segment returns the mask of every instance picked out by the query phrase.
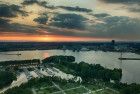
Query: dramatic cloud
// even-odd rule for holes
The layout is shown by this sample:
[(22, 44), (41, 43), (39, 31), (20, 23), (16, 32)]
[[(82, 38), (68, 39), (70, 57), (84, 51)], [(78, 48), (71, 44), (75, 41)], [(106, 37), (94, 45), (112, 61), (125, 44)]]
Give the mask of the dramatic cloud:
[[(105, 38), (110, 38), (126, 40), (124, 39), (130, 39), (132, 40), (137, 39), (135, 40), (139, 39), (140, 33), (140, 20), (138, 19), (131, 18), (122, 16), (112, 16), (108, 14), (104, 13), (100, 13), (102, 14), (95, 14), (91, 15), (94, 16), (98, 19), (95, 20), (99, 20), (102, 22), (91, 24), (89, 26), (88, 21), (89, 20), (80, 15), (74, 14), (58, 14), (53, 18), (51, 23), (45, 27), (39, 27), (41, 28), (48, 31), (53, 34), (55, 34), (67, 36), (71, 36), (88, 37)], [(46, 23), (48, 18), (46, 17), (39, 18), (41, 17), (37, 18), (39, 24), (44, 24)], [(53, 27), (50, 27), (51, 26)]]
[(127, 39), (134, 40), (139, 40), (140, 32), (140, 20), (136, 19), (134, 19), (127, 17), (107, 16), (109, 17), (102, 18), (104, 22), (105, 23), (100, 23), (93, 25), (87, 27), (89, 28), (85, 27), (87, 28), (83, 30), (84, 29), (79, 30), (79, 29), (66, 28), (56, 27), (39, 27), (41, 28), (45, 30), (45, 29), (52, 33), (53, 34), (68, 36), (71, 36), (86, 37), (103, 38), (108, 39), (125, 40), (129, 40)]
[(37, 27), (25, 25), (16, 23), (10, 23), (10, 20), (0, 18), (0, 33), (3, 32), (17, 32), (22, 33), (33, 34), (37, 33), (35, 34), (39, 33), (35, 30), (37, 30)]
[(85, 19), (83, 16), (75, 14), (58, 14), (57, 16), (53, 18), (53, 21), (50, 25), (59, 27), (64, 28), (79, 29), (84, 29), (85, 25), (84, 21), (86, 21), (86, 17)]
[(49, 3), (45, 1), (35, 0), (23, 0), (25, 1), (21, 4), (25, 5), (29, 5), (38, 4), (40, 6), (51, 9), (56, 9), (60, 8), (70, 11), (84, 12), (92, 12), (92, 10), (90, 9), (85, 8), (81, 8), (78, 6), (74, 7), (68, 6), (59, 6), (49, 5)]
[(25, 25), (16, 23), (12, 23), (12, 25), (11, 23), (8, 29), (11, 31), (19, 32), (23, 32), (29, 34), (36, 34), (37, 32), (36, 33), (37, 27)]
[(92, 15), (98, 18), (102, 18), (110, 16), (109, 14), (105, 13), (102, 13), (98, 14), (94, 14)]
[(138, 0), (100, 0), (103, 1), (111, 3), (140, 3), (140, 1)]
[(0, 17), (16, 17), (18, 13), (19, 14), (21, 14), (21, 15), (25, 16), (28, 14), (24, 11), (20, 9), (22, 8), (19, 6), (11, 4), (13, 5), (1, 4), (0, 5)]
[(4, 19), (0, 18), (0, 26), (4, 26), (8, 24), (9, 20)]
[(133, 12), (140, 12), (140, 6), (136, 7), (130, 7), (129, 10)]
[(24, 5), (28, 5), (37, 4), (40, 6), (47, 7), (47, 3), (48, 4), (46, 1), (34, 0), (24, 0), (22, 4)]
[(85, 8), (81, 8), (77, 6), (76, 7), (64, 6), (58, 6), (61, 8), (66, 10), (71, 11), (84, 12), (92, 12), (92, 10), (90, 9)]
[(3, 31), (1, 32), (5, 31), (5, 27), (6, 29), (9, 25), (8, 22), (10, 21), (5, 19), (0, 18), (0, 32)]
[[(51, 35), (59, 35), (67, 37), (67, 36), (72, 37), (84, 37), (105, 38), (109, 39), (128, 40), (140, 40), (139, 35), (140, 37), (140, 20), (139, 16), (140, 10), (140, 4), (139, 0), (79, 0), (74, 2), (72, 1), (59, 0), (61, 1), (53, 0), (1, 0), (0, 3), (0, 37), (3, 36), (2, 34), (8, 35), (17, 33), (16, 37), (20, 32), (21, 36), (27, 34), (28, 38), (32, 35), (44, 35), (46, 36), (50, 34)], [(28, 16), (21, 16), (23, 15), (27, 15), (27, 11), (28, 12)], [(90, 3), (94, 1), (95, 3)]]
[(46, 14), (44, 15), (43, 15), (39, 17), (34, 19), (34, 21), (40, 24), (46, 24), (48, 20), (48, 15)]
[[(128, 13), (129, 15), (129, 12), (133, 13), (131, 12), (135, 13), (138, 12), (136, 13), (140, 12), (140, 0), (99, 0), (105, 3), (106, 4), (110, 4), (108, 3), (112, 4), (116, 4), (118, 6), (118, 10), (122, 9), (120, 10), (122, 11), (127, 9), (129, 11)], [(120, 9), (119, 7), (120, 5)], [(116, 11), (116, 10), (115, 9), (115, 11)]]
[(98, 31), (95, 33), (96, 32), (92, 33), (96, 36), (104, 37), (117, 38), (123, 39), (124, 38), (129, 39), (127, 38), (136, 39), (134, 38), (139, 39), (140, 33), (140, 20), (138, 19), (134, 19), (127, 17), (119, 17), (115, 16), (113, 17), (108, 17), (104, 18), (104, 23), (97, 24), (92, 27), (92, 28), (96, 28), (94, 30)]
[(25, 1), (21, 4), (28, 5), (38, 3), (40, 2), (37, 0), (23, 0)]

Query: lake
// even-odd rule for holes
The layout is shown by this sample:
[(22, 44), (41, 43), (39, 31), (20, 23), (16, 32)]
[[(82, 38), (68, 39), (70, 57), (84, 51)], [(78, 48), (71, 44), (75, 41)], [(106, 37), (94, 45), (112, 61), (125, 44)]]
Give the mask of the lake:
[[(16, 51), (4, 52), (0, 52), (0, 61), (18, 60), (38, 59), (43, 59), (50, 56), (57, 55), (70, 55), (75, 56), (76, 60), (76, 62), (79, 62), (84, 61), (91, 64), (100, 64), (105, 67), (108, 68), (112, 69), (115, 68), (121, 68), (123, 72), (122, 80), (121, 81), (125, 83), (139, 83), (140, 85), (140, 60), (125, 60), (121, 62), (118, 58), (121, 56), (121, 53), (117, 52), (111, 52), (93, 51), (85, 51), (75, 52), (68, 50), (65, 51), (61, 50), (35, 50), (33, 51)], [(132, 58), (140, 58), (140, 55), (133, 53), (123, 53), (123, 57), (127, 58), (131, 57)], [(15, 54), (17, 54), (22, 54), (19, 56)]]

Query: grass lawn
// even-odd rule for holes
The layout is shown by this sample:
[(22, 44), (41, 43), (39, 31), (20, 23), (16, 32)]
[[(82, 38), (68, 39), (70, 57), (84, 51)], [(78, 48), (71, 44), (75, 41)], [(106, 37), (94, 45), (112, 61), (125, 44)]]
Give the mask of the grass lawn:
[(74, 89), (66, 91), (65, 90), (66, 94), (81, 94), (89, 92), (83, 87), (79, 87), (79, 88)]
[(63, 90), (73, 88), (80, 86), (79, 84), (75, 83), (69, 83), (61, 84), (63, 83), (58, 83), (61, 89), (62, 87)]
[(95, 90), (103, 88), (104, 87), (102, 87), (98, 85), (93, 84), (95, 85), (93, 85), (89, 84), (85, 84), (83, 85), (92, 91), (96, 91)]
[(43, 88), (36, 90), (37, 94), (48, 94), (59, 91), (59, 89), (54, 86), (52, 87), (48, 88), (50, 87), (44, 88)]
[[(63, 90), (65, 90), (63, 91), (67, 94), (81, 94), (90, 92), (86, 89), (92, 90), (90, 91), (94, 91), (90, 94), (119, 94), (117, 93), (113, 90), (101, 87), (100, 85), (94, 84), (93, 85), (89, 84), (85, 84), (71, 83), (60, 83), (62, 82), (58, 83), (60, 82), (54, 82)], [(38, 94), (49, 94), (53, 93), (58, 94), (63, 94), (57, 87), (53, 85), (48, 85), (46, 82), (46, 86), (43, 82), (43, 86), (35, 88), (35, 89), (37, 93)]]
[(104, 89), (104, 90), (99, 91), (95, 93), (92, 94), (120, 94), (108, 89)]

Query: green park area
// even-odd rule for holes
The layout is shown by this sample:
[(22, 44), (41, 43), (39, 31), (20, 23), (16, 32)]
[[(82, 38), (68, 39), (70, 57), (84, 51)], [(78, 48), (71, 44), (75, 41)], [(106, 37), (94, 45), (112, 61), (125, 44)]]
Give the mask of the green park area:
[(5, 92), (5, 94), (19, 94), (20, 91), (20, 94), (86, 94), (84, 93), (89, 94), (119, 94), (118, 91), (115, 90), (104, 86), (101, 86), (101, 82), (100, 84), (95, 84), (97, 85), (93, 84), (93, 85), (91, 84), (77, 83), (70, 80), (69, 81), (60, 79), (61, 78), (53, 77), (43, 77), (45, 78), (33, 79), (28, 82), (29, 83), (24, 84), (19, 87), (16, 87)]
[[(82, 81), (76, 81), (73, 79), (66, 80), (56, 76), (46, 76), (38, 78), (33, 78), (26, 83), (23, 84), (17, 87), (13, 87), (13, 88), (7, 90), (4, 94), (139, 94), (140, 92), (140, 85), (136, 84), (125, 84), (120, 82), (122, 75), (122, 70), (120, 69), (109, 69), (105, 68), (98, 64), (90, 64), (83, 62), (77, 63), (75, 62), (75, 58), (72, 56), (51, 56), (51, 57), (44, 59), (42, 64), (43, 68), (53, 68), (54, 67), (67, 74), (70, 74), (76, 76), (81, 77)], [(6, 77), (10, 77), (6, 79), (14, 78), (11, 76), (6, 76), (2, 74), (0, 74), (0, 77), (4, 77), (5, 78), (1, 79), (0, 78), (1, 82), (4, 81)], [(13, 79), (9, 81), (11, 82), (10, 83), (14, 80)], [(9, 83), (6, 82), (5, 84), (8, 85)], [(0, 83), (0, 84), (4, 84), (3, 83)], [(3, 73), (6, 74), (8, 73)]]

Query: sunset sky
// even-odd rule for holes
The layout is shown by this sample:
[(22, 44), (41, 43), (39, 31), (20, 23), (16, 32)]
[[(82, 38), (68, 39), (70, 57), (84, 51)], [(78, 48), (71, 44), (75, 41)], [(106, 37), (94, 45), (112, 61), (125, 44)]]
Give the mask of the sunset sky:
[(115, 40), (122, 41), (140, 41), (140, 0), (0, 0), (0, 41), (28, 41), (41, 42), (45, 42), (72, 41), (109, 41), (113, 39)]

